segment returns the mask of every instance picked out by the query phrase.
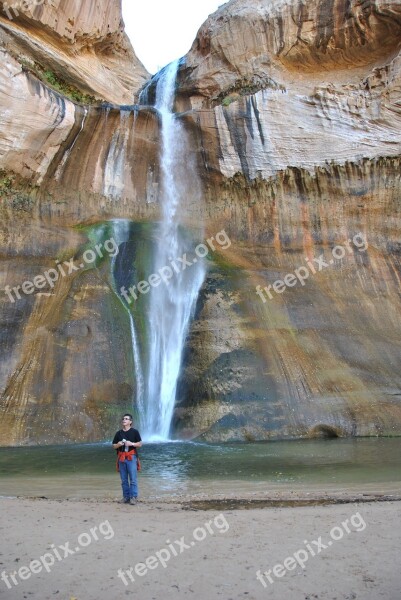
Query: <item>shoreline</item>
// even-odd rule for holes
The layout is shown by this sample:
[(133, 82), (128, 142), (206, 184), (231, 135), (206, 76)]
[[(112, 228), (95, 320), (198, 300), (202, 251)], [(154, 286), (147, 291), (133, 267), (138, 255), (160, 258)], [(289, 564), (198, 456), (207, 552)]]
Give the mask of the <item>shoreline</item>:
[[(211, 494), (185, 494), (181, 495), (138, 498), (138, 505), (151, 507), (155, 505), (166, 507), (171, 506), (175, 507), (180, 506), (184, 510), (232, 510), (274, 508), (317, 507), (338, 505), (384, 503), (401, 502), (401, 489), (392, 493), (384, 492), (352, 492), (324, 493), (308, 492), (302, 495), (297, 491), (290, 494), (286, 491), (272, 494), (261, 493), (243, 494), (234, 494), (230, 495), (224, 494), (215, 495)], [(115, 505), (120, 498), (98, 498), (94, 497), (78, 498), (51, 498), (44, 496), (26, 496), (0, 495), (0, 502), (5, 500), (14, 501), (42, 502), (78, 504)]]

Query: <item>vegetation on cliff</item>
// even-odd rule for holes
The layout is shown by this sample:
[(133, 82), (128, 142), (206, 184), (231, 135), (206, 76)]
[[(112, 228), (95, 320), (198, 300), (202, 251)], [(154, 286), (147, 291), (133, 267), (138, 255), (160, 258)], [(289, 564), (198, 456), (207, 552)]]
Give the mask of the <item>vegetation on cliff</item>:
[(105, 101), (104, 100), (83, 92), (77, 87), (68, 83), (60, 76), (51, 70), (43, 68), (39, 63), (30, 60), (20, 59), (23, 70), (34, 74), (38, 79), (57, 92), (74, 102), (85, 105), (98, 105)]
[(19, 179), (15, 174), (0, 170), (0, 200), (2, 204), (18, 211), (31, 211), (34, 203), (34, 199), (30, 193), (30, 186), (25, 183), (21, 183)]

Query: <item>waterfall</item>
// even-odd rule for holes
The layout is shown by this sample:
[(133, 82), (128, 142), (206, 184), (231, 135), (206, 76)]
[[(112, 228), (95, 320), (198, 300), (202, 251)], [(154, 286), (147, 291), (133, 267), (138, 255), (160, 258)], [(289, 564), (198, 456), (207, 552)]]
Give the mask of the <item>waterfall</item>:
[[(128, 313), (132, 343), (136, 386), (133, 399), (139, 429), (144, 440), (165, 440), (169, 438), (184, 347), (191, 318), (205, 274), (205, 266), (195, 254), (195, 247), (204, 235), (198, 224), (188, 229), (185, 216), (190, 203), (199, 208), (202, 199), (201, 186), (185, 129), (174, 112), (175, 83), (178, 66), (177, 60), (157, 74), (151, 84), (156, 86), (156, 98), (154, 109), (159, 113), (161, 128), (159, 200), (161, 220), (156, 224), (134, 223), (122, 219), (109, 222), (101, 235), (112, 234), (119, 248), (119, 253), (110, 263), (111, 287)], [(120, 125), (113, 137), (106, 162), (105, 191), (110, 197), (116, 195), (123, 179), (127, 146), (128, 119), (129, 113), (122, 111)], [(126, 290), (162, 270), (169, 270), (170, 277), (156, 286), (151, 285), (147, 294), (129, 298)], [(141, 97), (142, 104), (148, 100), (146, 91)]]
[[(152, 287), (149, 295), (148, 332), (149, 340), (147, 373), (145, 384), (147, 398), (145, 412), (142, 423), (143, 435), (148, 439), (168, 439), (175, 401), (177, 385), (185, 341), (191, 317), (205, 273), (204, 265), (195, 258), (191, 267), (178, 269), (178, 259), (188, 252), (194, 254), (194, 244), (184, 229), (183, 224), (186, 204), (189, 200), (199, 202), (201, 198), (200, 185), (195, 163), (191, 159), (190, 150), (185, 131), (179, 120), (173, 112), (178, 61), (175, 61), (162, 70), (157, 79), (155, 107), (160, 116), (162, 141), (160, 154), (161, 192), (160, 200), (161, 204), (162, 218), (157, 231), (157, 238), (155, 243), (153, 272), (156, 273), (164, 267), (169, 266), (174, 273), (168, 284), (163, 282), (157, 287)], [(174, 261), (176, 268), (171, 267)]]

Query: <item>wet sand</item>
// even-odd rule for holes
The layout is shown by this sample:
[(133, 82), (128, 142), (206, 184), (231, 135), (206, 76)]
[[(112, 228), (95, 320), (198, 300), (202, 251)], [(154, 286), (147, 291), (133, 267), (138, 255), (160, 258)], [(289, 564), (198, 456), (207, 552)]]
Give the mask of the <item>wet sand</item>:
[(379, 492), (305, 495), (274, 494), (243, 497), (183, 497), (179, 499), (142, 500), (136, 506), (122, 505), (112, 501), (61, 501), (37, 499), (0, 498), (0, 573), (5, 573), (0, 582), (0, 598), (14, 599), (111, 600), (128, 597), (144, 600), (167, 600), (179, 598), (236, 600), (272, 598), (278, 600), (400, 600), (401, 574), (399, 554), (399, 534), (401, 522), (400, 494), (384, 494)]

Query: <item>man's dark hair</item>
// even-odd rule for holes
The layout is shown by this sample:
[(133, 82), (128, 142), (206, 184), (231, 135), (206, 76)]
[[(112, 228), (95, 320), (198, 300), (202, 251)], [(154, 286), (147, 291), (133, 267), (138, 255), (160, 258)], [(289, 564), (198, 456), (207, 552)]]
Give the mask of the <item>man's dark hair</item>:
[(125, 417), (129, 417), (131, 421), (132, 423), (133, 421), (133, 416), (131, 414), (127, 413), (126, 413), (122, 416)]

